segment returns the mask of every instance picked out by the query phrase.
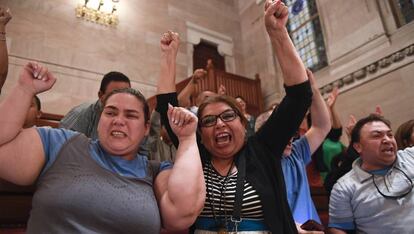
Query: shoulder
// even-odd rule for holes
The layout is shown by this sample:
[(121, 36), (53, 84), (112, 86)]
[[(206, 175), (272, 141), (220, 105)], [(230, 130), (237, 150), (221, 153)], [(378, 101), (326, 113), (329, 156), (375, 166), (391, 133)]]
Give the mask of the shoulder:
[(307, 139), (306, 136), (303, 136), (293, 142), (292, 144), (294, 148), (304, 148), (308, 147), (309, 149), (309, 144)]
[(41, 127), (37, 127), (36, 129), (43, 141), (46, 138), (52, 138), (56, 141), (62, 140), (65, 141), (74, 136), (75, 135), (80, 134), (74, 131), (62, 128)]
[(408, 157), (412, 160), (414, 160), (414, 146), (412, 147), (408, 147), (402, 150), (400, 150), (397, 152), (397, 156), (402, 158), (405, 159)]
[(76, 106), (69, 111), (69, 113), (80, 113), (85, 111), (94, 109), (95, 107), (96, 106), (97, 106), (99, 101), (95, 102), (86, 102), (81, 104), (77, 106)]
[(360, 183), (360, 182), (357, 177), (357, 175), (354, 169), (351, 170), (343, 176), (337, 180), (336, 184), (334, 185), (333, 190), (340, 190), (344, 192), (347, 191), (351, 193), (356, 190), (356, 185)]

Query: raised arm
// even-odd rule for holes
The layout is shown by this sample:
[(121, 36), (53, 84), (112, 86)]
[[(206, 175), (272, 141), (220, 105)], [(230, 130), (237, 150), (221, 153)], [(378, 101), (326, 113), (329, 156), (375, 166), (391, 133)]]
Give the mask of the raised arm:
[(297, 130), (304, 117), (306, 112), (310, 105), (312, 93), (311, 88), (309, 84), (304, 66), (292, 43), (285, 27), (288, 17), (288, 8), (279, 0), (274, 2), (268, 0), (265, 5), (265, 25), (283, 73), (283, 78), (285, 85), (286, 95), (276, 110), (272, 114), (263, 126), (257, 133), (258, 140), (272, 149), (272, 155), (276, 155), (281, 156), (284, 149), (290, 139)]
[(283, 78), (285, 85), (289, 86), (302, 83), (307, 80), (306, 71), (304, 66), (290, 38), (286, 27), (285, 26), (288, 20), (288, 9), (281, 0), (271, 1), (273, 0), (268, 0), (265, 4), (265, 25), (276, 56), (280, 65), (283, 74)]
[(196, 139), (197, 117), (189, 111), (181, 107), (173, 107), (170, 105), (168, 111), (169, 122), (180, 143), (176, 155), (176, 159), (172, 170), (166, 170), (161, 172), (156, 178), (155, 189), (156, 194), (160, 207), (161, 214), (164, 227), (170, 230), (181, 230), (186, 228), (193, 224), (196, 218), (202, 210), (204, 203), (206, 189), (199, 152), (197, 146)]
[(179, 38), (178, 34), (174, 32), (169, 31), (166, 33), (164, 33), (160, 41), (161, 55), (160, 77), (158, 81), (157, 94), (157, 105), (156, 109), (160, 114), (161, 118), (161, 122), (165, 127), (169, 136), (175, 147), (178, 147), (178, 140), (172, 130), (168, 120), (167, 112), (168, 108), (168, 103), (174, 106), (178, 105), (175, 82), (176, 62), (176, 57), (178, 52), (179, 42)]
[(160, 42), (161, 52), (160, 77), (158, 81), (157, 94), (171, 93), (176, 91), (175, 83), (176, 69), (176, 59), (178, 51), (179, 43), (179, 36), (176, 32), (169, 31), (164, 33), (162, 37)]
[(332, 91), (329, 95), (326, 102), (328, 106), (331, 118), (332, 124), (332, 128), (337, 129), (341, 128), (342, 126), (339, 116), (339, 115), (335, 107), (336, 101), (339, 94), (339, 92), (338, 87), (334, 87)]
[(47, 68), (41, 66), (36, 63), (28, 63), (21, 72), (19, 80), (16, 85), (12, 89), (8, 96), (0, 104), (0, 125), (0, 177), (16, 184), (25, 185), (33, 183), (38, 176), (45, 162), (43, 147), (40, 137), (35, 129), (31, 128), (22, 130), (26, 115), (34, 95), (47, 90), (51, 88), (56, 80), (52, 74), (48, 72)]
[(10, 12), (8, 8), (0, 7), (0, 93), (7, 77), (8, 71), (8, 56), (6, 40), (6, 26), (9, 21), (12, 17)]
[(331, 124), (329, 112), (324, 100), (317, 87), (312, 73), (308, 68), (307, 74), (311, 84), (313, 93), (312, 99), (312, 103), (310, 109), (311, 116), (312, 122), (311, 128), (306, 132), (305, 136), (309, 142), (310, 152), (312, 155), (324, 140), (326, 136), (329, 132), (331, 128)]
[(191, 106), (191, 97), (196, 95), (195, 94), (196, 89), (195, 88), (197, 83), (206, 76), (207, 72), (203, 69), (196, 69), (193, 74), (190, 81), (188, 83), (184, 88), (178, 95), (178, 100), (179, 106), (187, 108)]

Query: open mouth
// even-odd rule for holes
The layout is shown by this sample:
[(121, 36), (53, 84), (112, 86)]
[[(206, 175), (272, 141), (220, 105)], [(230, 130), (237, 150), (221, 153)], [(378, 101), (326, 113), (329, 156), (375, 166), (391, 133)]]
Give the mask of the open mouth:
[(222, 145), (227, 144), (231, 141), (232, 137), (229, 133), (220, 133), (216, 135), (215, 140), (218, 145)]
[(394, 148), (392, 147), (388, 147), (384, 148), (380, 151), (387, 154), (394, 154)]

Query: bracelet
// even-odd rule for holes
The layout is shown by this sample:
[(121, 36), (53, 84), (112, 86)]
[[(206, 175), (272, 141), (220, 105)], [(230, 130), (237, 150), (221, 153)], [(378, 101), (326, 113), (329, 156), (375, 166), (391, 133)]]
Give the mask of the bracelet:
[(6, 32), (0, 32), (0, 41), (6, 41)]

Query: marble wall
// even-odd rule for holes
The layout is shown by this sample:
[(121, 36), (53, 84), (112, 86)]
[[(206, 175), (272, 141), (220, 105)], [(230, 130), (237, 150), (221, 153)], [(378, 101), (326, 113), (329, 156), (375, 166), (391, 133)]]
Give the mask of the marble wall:
[[(380, 105), (384, 111), (384, 115), (392, 121), (395, 129), (403, 122), (414, 117), (414, 110), (412, 102), (414, 95), (412, 91), (414, 84), (414, 21), (398, 28), (389, 1), (375, 0), (316, 0), (323, 30), (328, 60), (328, 66), (315, 73), (316, 80), (323, 93), (328, 93), (334, 85), (340, 85), (340, 94), (337, 104), (342, 122), (346, 124), (350, 114), (354, 114), (358, 119), (372, 112), (376, 105)], [(277, 62), (273, 60), (270, 52), (271, 47), (264, 30), (262, 13), (264, 0), (243, 0), (239, 6), (240, 17), (243, 42), (243, 51), (245, 66), (244, 74), (248, 76), (258, 72), (262, 78), (262, 92), (264, 96), (266, 106), (270, 106), (273, 102), (278, 101), (283, 94), (280, 81), (281, 75)]]
[(181, 37), (181, 44), (178, 56), (177, 81), (188, 77), (188, 56), (187, 29), (188, 23), (230, 39), (232, 53), (233, 69), (236, 73), (243, 70), (243, 60), (240, 52), (241, 44), (241, 33), (238, 13), (233, 0), (169, 0), (153, 0), (149, 1), (121, 0), (118, 7), (119, 17), (119, 25), (115, 27), (107, 27), (75, 18), (75, 8), (80, 0), (1, 0), (0, 5), (9, 6), (14, 17), (7, 26), (7, 39), (9, 48), (10, 62), (9, 76), (3, 89), (5, 95), (15, 82), (22, 65), (29, 60), (34, 60), (47, 64), (56, 74), (59, 80), (52, 91), (40, 95), (43, 103), (44, 111), (59, 114), (64, 114), (73, 106), (85, 101), (91, 101), (96, 100), (101, 78), (107, 71), (116, 70), (125, 73), (133, 82), (133, 87), (137, 88), (142, 91), (145, 96), (149, 97), (155, 94), (159, 71), (159, 59), (160, 55), (159, 40), (162, 33), (170, 29), (179, 32)]
[[(9, 6), (14, 16), (7, 28), (7, 35), (10, 57), (10, 74), (4, 88), (4, 94), (15, 83), (19, 71), (24, 63), (29, 60), (36, 60), (47, 64), (60, 78), (54, 90), (41, 95), (45, 112), (64, 114), (73, 106), (82, 102), (95, 100), (102, 75), (111, 70), (122, 71), (133, 80), (133, 86), (139, 89), (148, 97), (155, 94), (159, 70), (159, 38), (164, 31), (171, 29), (180, 32), (182, 44), (178, 56), (177, 81), (186, 78), (191, 71), (192, 45), (202, 38), (208, 38), (219, 46), (219, 50), (226, 59), (226, 68), (234, 73), (253, 78), (257, 72), (261, 77), (263, 98), (267, 107), (283, 97), (283, 88), (280, 69), (277, 61), (274, 56), (263, 22), (264, 0), (120, 0), (119, 17), (120, 23), (116, 28), (106, 27), (75, 18), (75, 8), (78, 0), (0, 0), (0, 4)], [(414, 21), (398, 28), (389, 1), (375, 0), (316, 0), (323, 30), (329, 66), (315, 73), (318, 85), (324, 93), (328, 93), (334, 85), (339, 85), (341, 93), (337, 103), (343, 123), (346, 123), (349, 113), (361, 117), (372, 111), (377, 104), (381, 105), (386, 116), (392, 120), (395, 126), (406, 120), (414, 118), (414, 109), (411, 101), (414, 97), (413, 87), (414, 61)]]

